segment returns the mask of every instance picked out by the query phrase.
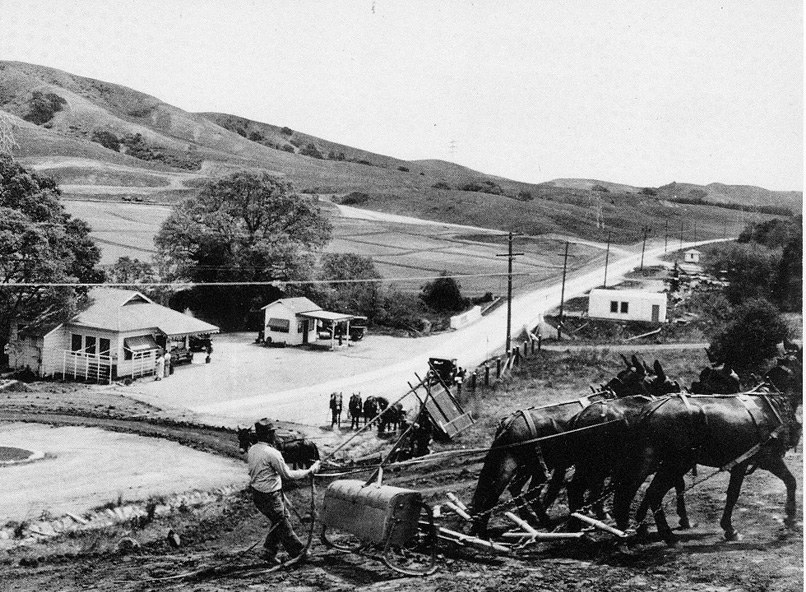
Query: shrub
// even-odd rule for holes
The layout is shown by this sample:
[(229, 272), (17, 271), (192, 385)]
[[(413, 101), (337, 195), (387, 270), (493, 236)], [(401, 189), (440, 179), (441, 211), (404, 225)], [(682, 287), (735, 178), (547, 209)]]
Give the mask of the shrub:
[(451, 189), (450, 185), (449, 185), (444, 181), (438, 181), (438, 182), (432, 185), (432, 188), (438, 189), (449, 190)]
[(285, 127), (285, 126), (281, 128), (280, 133), (284, 135), (290, 136), (294, 133), (293, 130), (288, 127)]
[(411, 170), (407, 167), (403, 166), (399, 166), (398, 165), (397, 170), (404, 172), (408, 172)]
[(48, 93), (44, 94), (39, 91), (34, 91), (31, 98), (28, 102), (29, 112), (23, 116), (24, 119), (37, 125), (41, 125), (51, 120), (55, 113), (61, 111), (63, 106), (67, 101), (62, 97), (53, 93)]
[(184, 152), (159, 146), (149, 145), (139, 132), (133, 135), (127, 135), (120, 139), (120, 144), (126, 147), (126, 154), (145, 161), (157, 161), (172, 167), (189, 170), (198, 170), (201, 166), (202, 159), (199, 155), (194, 154), (192, 150)]
[(282, 150), (291, 153), (295, 153), (295, 147), (289, 144), (285, 144), (282, 146)]
[(639, 193), (643, 195), (652, 196), (657, 196), (658, 194), (658, 190), (654, 188), (649, 187), (645, 187), (641, 189)]
[(95, 130), (92, 135), (91, 140), (102, 145), (104, 147), (117, 152), (120, 150), (120, 140), (111, 132), (104, 130)]
[(741, 374), (750, 372), (763, 370), (768, 360), (776, 356), (778, 352), (777, 345), (788, 336), (788, 327), (775, 306), (765, 299), (754, 299), (746, 302), (736, 309), (733, 320), (714, 336), (710, 345), (710, 352), (715, 362), (727, 364)]
[(366, 165), (367, 166), (375, 166), (373, 163), (367, 160), (363, 159), (359, 159), (354, 161), (355, 162), (358, 164)]
[(517, 194), (517, 198), (522, 201), (530, 201), (534, 199), (532, 193), (529, 191), (523, 190), (525, 191), (521, 191)]
[(367, 203), (371, 197), (368, 194), (360, 192), (351, 192), (343, 197), (340, 201), (341, 204), (346, 205), (361, 205)]
[(304, 148), (300, 150), (299, 154), (306, 156), (308, 156), (319, 159), (324, 159), (323, 154), (319, 150), (314, 143), (308, 143)]
[(248, 134), (248, 139), (255, 142), (262, 142), (265, 138), (260, 132), (256, 131), (253, 131)]
[(480, 183), (476, 182), (471, 182), (459, 187), (460, 190), (472, 192), (479, 192), (497, 195), (501, 195), (504, 193), (502, 188), (498, 184), (491, 181), (484, 181)]
[(595, 184), (591, 189), (592, 191), (603, 192), (607, 193), (609, 190), (608, 188), (600, 184)]
[(462, 296), (459, 283), (453, 278), (448, 276), (447, 271), (443, 271), (441, 276), (432, 281), (425, 284), (422, 288), (420, 298), (428, 307), (437, 312), (451, 312), (461, 310), (465, 307), (466, 301)]
[(290, 138), (289, 137), (289, 142), (294, 146), (297, 148), (301, 148), (303, 145), (303, 140), (295, 136)]

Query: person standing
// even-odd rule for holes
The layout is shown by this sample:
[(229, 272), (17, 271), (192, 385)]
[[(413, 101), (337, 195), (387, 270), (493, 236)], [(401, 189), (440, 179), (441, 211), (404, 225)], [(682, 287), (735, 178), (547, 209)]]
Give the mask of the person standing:
[(164, 373), (166, 377), (173, 373), (172, 356), (170, 350), (166, 349), (164, 356)]
[(159, 350), (155, 362), (156, 369), (155, 374), (155, 380), (159, 381), (164, 377), (165, 367), (165, 359), (162, 350)]
[(318, 472), (321, 463), (317, 460), (309, 469), (293, 470), (288, 467), (279, 451), (275, 447), (275, 427), (270, 420), (264, 418), (255, 423), (255, 435), (257, 442), (249, 448), (247, 460), (250, 479), (250, 487), (254, 503), (258, 510), (271, 521), (270, 528), (264, 543), (264, 558), (271, 563), (280, 563), (275, 556), (281, 543), (291, 558), (298, 557), (304, 550), (304, 546), (290, 524), (290, 514), (286, 506), (282, 488), (282, 481), (302, 479)]

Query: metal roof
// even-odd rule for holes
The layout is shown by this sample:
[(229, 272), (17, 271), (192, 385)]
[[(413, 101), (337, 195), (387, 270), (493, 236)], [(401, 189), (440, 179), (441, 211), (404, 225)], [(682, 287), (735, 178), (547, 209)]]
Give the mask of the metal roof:
[(198, 334), (219, 333), (218, 327), (156, 303), (137, 291), (108, 288), (93, 288), (89, 294), (89, 300), (84, 310), (64, 324), (120, 332), (155, 329), (170, 337), (181, 337)]

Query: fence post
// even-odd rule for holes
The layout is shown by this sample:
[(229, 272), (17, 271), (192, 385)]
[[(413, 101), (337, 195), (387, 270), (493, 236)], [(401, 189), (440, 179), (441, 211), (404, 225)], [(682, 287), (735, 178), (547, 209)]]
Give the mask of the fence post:
[(489, 365), (485, 362), (484, 367), (484, 381), (485, 387), (489, 387), (490, 381), (490, 369)]
[(523, 354), (524, 358), (527, 358), (528, 356), (528, 343), (529, 342), (525, 341), (523, 343)]
[(537, 339), (538, 347), (538, 352), (541, 352), (542, 350), (542, 336), (540, 335), (539, 334)]
[(478, 372), (477, 370), (474, 370), (471, 376), (471, 389), (475, 392), (477, 388)]
[(535, 352), (535, 340), (533, 339), (530, 340), (531, 344), (531, 353), (534, 354)]
[(514, 352), (515, 357), (514, 362), (515, 365), (520, 365), (521, 361), (521, 353), (520, 346), (516, 346)]
[(496, 378), (500, 378), (501, 374), (501, 357), (499, 356), (497, 357), (496, 358)]

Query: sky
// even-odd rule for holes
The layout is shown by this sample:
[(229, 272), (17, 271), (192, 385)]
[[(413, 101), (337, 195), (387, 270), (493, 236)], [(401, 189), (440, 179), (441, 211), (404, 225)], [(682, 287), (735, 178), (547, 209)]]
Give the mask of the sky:
[(747, 184), (782, 190), (803, 190), (803, 3), (796, 0), (696, 1), (653, 2), (625, 0), (570, 2), (559, 0), (460, 1), (440, 0), (237, 1), (188, 0), (46, 1), (0, 0), (0, 59), (29, 62), (128, 86), (189, 111), (220, 111), (291, 128), (343, 144), (409, 160), (431, 158), (449, 160), (486, 173), (534, 183), (567, 177), (590, 178), (639, 186), (657, 186), (672, 182)]

